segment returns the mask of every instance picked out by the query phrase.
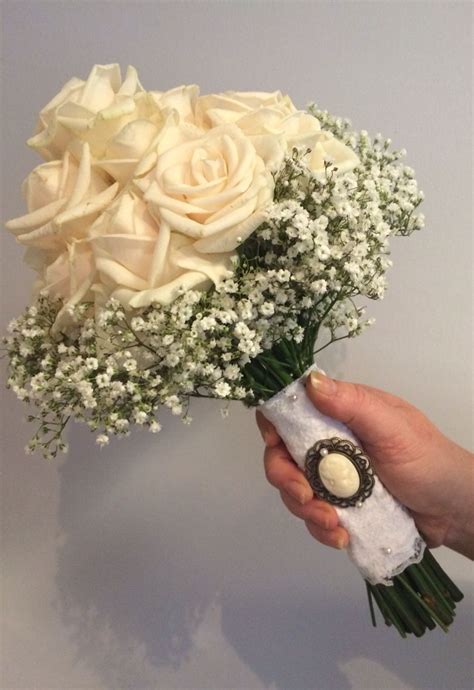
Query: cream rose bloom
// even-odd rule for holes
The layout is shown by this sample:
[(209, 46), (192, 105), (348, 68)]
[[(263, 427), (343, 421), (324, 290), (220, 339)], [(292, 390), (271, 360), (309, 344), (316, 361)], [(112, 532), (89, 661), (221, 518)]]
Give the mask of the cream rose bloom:
[[(258, 154), (251, 142), (235, 125), (225, 125), (203, 132), (186, 129), (186, 141), (165, 150), (157, 159), (155, 167), (135, 184), (142, 190), (151, 212), (163, 227), (193, 239), (195, 248), (199, 253), (210, 254), (232, 251), (251, 234), (264, 219), (264, 210), (273, 198), (274, 180), (267, 168), (265, 159)], [(282, 155), (279, 143), (275, 138), (264, 154), (270, 158)]]
[(121, 196), (109, 211), (96, 222), (91, 230), (91, 244), (98, 273), (97, 293), (118, 299), (126, 308), (141, 308), (156, 302), (167, 304), (177, 297), (181, 289), (205, 289), (231, 275), (230, 266), (230, 253), (207, 255), (196, 250), (194, 238), (172, 231), (166, 223), (161, 223), (151, 214), (145, 201), (130, 191)]
[(83, 152), (79, 162), (68, 152), (59, 160), (40, 165), (28, 176), (23, 184), (23, 191), (26, 198), (29, 213), (21, 217), (8, 221), (5, 226), (16, 236), (19, 243), (29, 247), (28, 261), (39, 269), (42, 264), (50, 264), (64, 251), (72, 240), (86, 238), (90, 226), (109, 205), (118, 192), (118, 183), (111, 184), (108, 176), (92, 167), (89, 145), (83, 143)]
[(298, 111), (288, 96), (283, 94), (279, 91), (269, 92), (244, 92), (228, 91), (224, 93), (203, 95), (197, 99), (195, 110), (196, 124), (205, 129), (225, 124), (233, 123), (238, 125), (244, 131), (253, 118), (261, 113), (266, 113), (267, 117), (282, 119)]
[(168, 111), (173, 110), (178, 113), (180, 121), (193, 124), (197, 124), (195, 110), (199, 95), (200, 90), (197, 85), (183, 85), (164, 92), (152, 92), (153, 97), (163, 111)]
[(21, 217), (8, 221), (5, 226), (16, 236), (19, 243), (36, 249), (46, 263), (50, 263), (67, 248), (67, 244), (73, 240), (87, 237), (88, 229), (96, 219), (111, 203), (118, 191), (118, 183), (111, 184), (108, 176), (92, 167), (92, 161), (88, 144), (82, 144), (82, 157), (79, 162), (67, 151), (61, 160), (53, 161), (39, 166), (32, 171), (23, 184), (23, 189), (29, 213)]
[[(359, 162), (357, 155), (348, 147), (334, 137), (330, 132), (322, 131), (318, 120), (311, 114), (297, 110), (290, 98), (279, 91), (269, 93), (261, 92), (239, 92), (230, 91), (219, 94), (204, 95), (197, 99), (195, 109), (197, 124), (202, 127), (213, 127), (224, 124), (232, 123), (239, 127), (251, 140), (257, 151), (265, 147), (269, 137), (277, 138), (286, 152), (292, 151), (293, 146), (311, 148), (311, 152), (306, 158), (311, 169), (317, 173), (324, 173), (324, 160), (332, 160), (340, 172), (346, 172), (353, 169)], [(283, 159), (274, 158), (271, 168), (278, 169)]]
[(61, 158), (67, 149), (75, 152), (82, 142), (88, 143), (92, 154), (96, 159), (107, 161), (103, 167), (116, 179), (124, 183), (132, 171), (131, 167), (139, 161), (163, 124), (162, 112), (153, 94), (145, 92), (138, 79), (136, 69), (128, 67), (125, 79), (121, 80), (120, 67), (116, 64), (94, 66), (86, 81), (73, 77), (62, 89), (41, 111), (36, 134), (27, 143), (48, 160)]
[(160, 140), (148, 173), (135, 180), (135, 190), (122, 194), (113, 207), (96, 221), (90, 231), (91, 241), (101, 289), (129, 308), (145, 307), (154, 302), (166, 304), (175, 299), (181, 289), (206, 289), (231, 275), (231, 261), (235, 248), (263, 221), (265, 208), (273, 197), (273, 178), (250, 142), (237, 127), (230, 125), (203, 132), (193, 125), (171, 127)]

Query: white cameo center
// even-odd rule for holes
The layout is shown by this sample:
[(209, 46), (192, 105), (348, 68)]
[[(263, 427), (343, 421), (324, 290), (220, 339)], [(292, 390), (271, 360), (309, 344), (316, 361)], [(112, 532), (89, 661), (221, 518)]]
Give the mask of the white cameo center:
[(320, 462), (318, 468), (321, 481), (327, 490), (334, 495), (341, 498), (347, 498), (355, 494), (358, 490), (360, 486), (360, 480), (359, 475), (354, 465), (345, 455), (338, 453), (329, 453)]

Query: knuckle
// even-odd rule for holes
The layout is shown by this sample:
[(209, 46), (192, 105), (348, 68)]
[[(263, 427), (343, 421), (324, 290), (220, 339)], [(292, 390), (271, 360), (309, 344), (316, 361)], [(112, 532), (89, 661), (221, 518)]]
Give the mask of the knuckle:
[(338, 388), (337, 396), (339, 405), (344, 414), (343, 422), (349, 426), (356, 421), (356, 419), (361, 410), (365, 409), (370, 401), (370, 397), (369, 395), (362, 385), (348, 382)]
[(310, 520), (305, 520), (305, 525), (308, 531), (311, 535), (314, 538), (318, 541), (322, 541), (320, 539), (319, 531), (312, 522), (308, 521)]
[(304, 512), (302, 508), (296, 503), (294, 499), (287, 494), (284, 490), (280, 490), (280, 494), (282, 501), (288, 510), (295, 516), (299, 518), (303, 518)]
[(278, 463), (274, 456), (275, 455), (271, 453), (271, 449), (267, 449), (265, 453), (264, 460), (264, 470), (267, 481), (273, 486), (278, 487), (282, 483), (282, 479), (281, 472), (278, 466)]
[(256, 415), (256, 422), (258, 427), (261, 434), (265, 440), (265, 436), (275, 435), (275, 430), (273, 426), (259, 410), (257, 410)]
[(278, 486), (278, 475), (275, 470), (274, 466), (271, 464), (266, 464), (265, 467), (265, 475), (267, 480), (270, 484), (274, 486)]
[(366, 406), (370, 397), (364, 387), (358, 384), (350, 383), (348, 391), (348, 397), (355, 412)]

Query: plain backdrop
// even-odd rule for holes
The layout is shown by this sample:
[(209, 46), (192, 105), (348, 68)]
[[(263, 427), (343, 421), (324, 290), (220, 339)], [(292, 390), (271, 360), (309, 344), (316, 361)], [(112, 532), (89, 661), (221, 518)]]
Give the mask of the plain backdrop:
[[(88, 431), (74, 424), (69, 432), (70, 455), (50, 463), (22, 452), (30, 430), (23, 420), (26, 409), (9, 393), (2, 394), (2, 688), (44, 689), (102, 688), (334, 690), (446, 688), (456, 690), (472, 688), (472, 567), (466, 559), (440, 548), (438, 558), (468, 595), (448, 636), (437, 630), (420, 640), (402, 641), (391, 629), (370, 627), (363, 583), (346, 556), (318, 545), (298, 520), (289, 515), (263, 476), (261, 443), (251, 412), (233, 405), (229, 419), (221, 420), (218, 403), (195, 404), (191, 428), (166, 417), (162, 436), (137, 433), (100, 451)], [(389, 292), (383, 302), (369, 305), (378, 323), (361, 338), (324, 354), (320, 363), (335, 375), (381, 387), (406, 398), (424, 410), (443, 431), (467, 447), (472, 444), (472, 274), (470, 55), (471, 4), (462, 2), (182, 2), (22, 1), (2, 2), (2, 213), (5, 219), (25, 213), (19, 183), (39, 160), (24, 144), (34, 129), (37, 112), (72, 75), (85, 78), (94, 63), (134, 64), (145, 87), (162, 90), (184, 83), (198, 83), (203, 91), (282, 89), (302, 108), (311, 100), (372, 133), (381, 131), (405, 148), (425, 195), (426, 229), (409, 239), (394, 240)], [(27, 304), (33, 275), (22, 263), (22, 250), (4, 230), (2, 234), (2, 327)]]

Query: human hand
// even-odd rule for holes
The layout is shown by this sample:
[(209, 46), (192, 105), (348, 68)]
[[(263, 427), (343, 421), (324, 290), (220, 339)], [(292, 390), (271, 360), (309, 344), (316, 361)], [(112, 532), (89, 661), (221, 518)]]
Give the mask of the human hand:
[[(312, 372), (306, 382), (307, 395), (320, 412), (343, 422), (352, 430), (371, 459), (378, 476), (390, 492), (409, 509), (419, 530), (430, 547), (445, 545), (469, 557), (474, 559), (474, 456), (442, 434), (419, 410), (402, 399), (372, 387), (333, 380), (318, 372)], [(349, 544), (349, 534), (338, 522), (338, 516), (333, 506), (315, 497), (303, 472), (292, 459), (272, 424), (257, 410), (257, 422), (266, 445), (264, 460), (266, 476), (269, 482), (279, 490), (284, 503), (293, 514), (304, 520), (310, 534), (323, 544), (344, 549)]]

